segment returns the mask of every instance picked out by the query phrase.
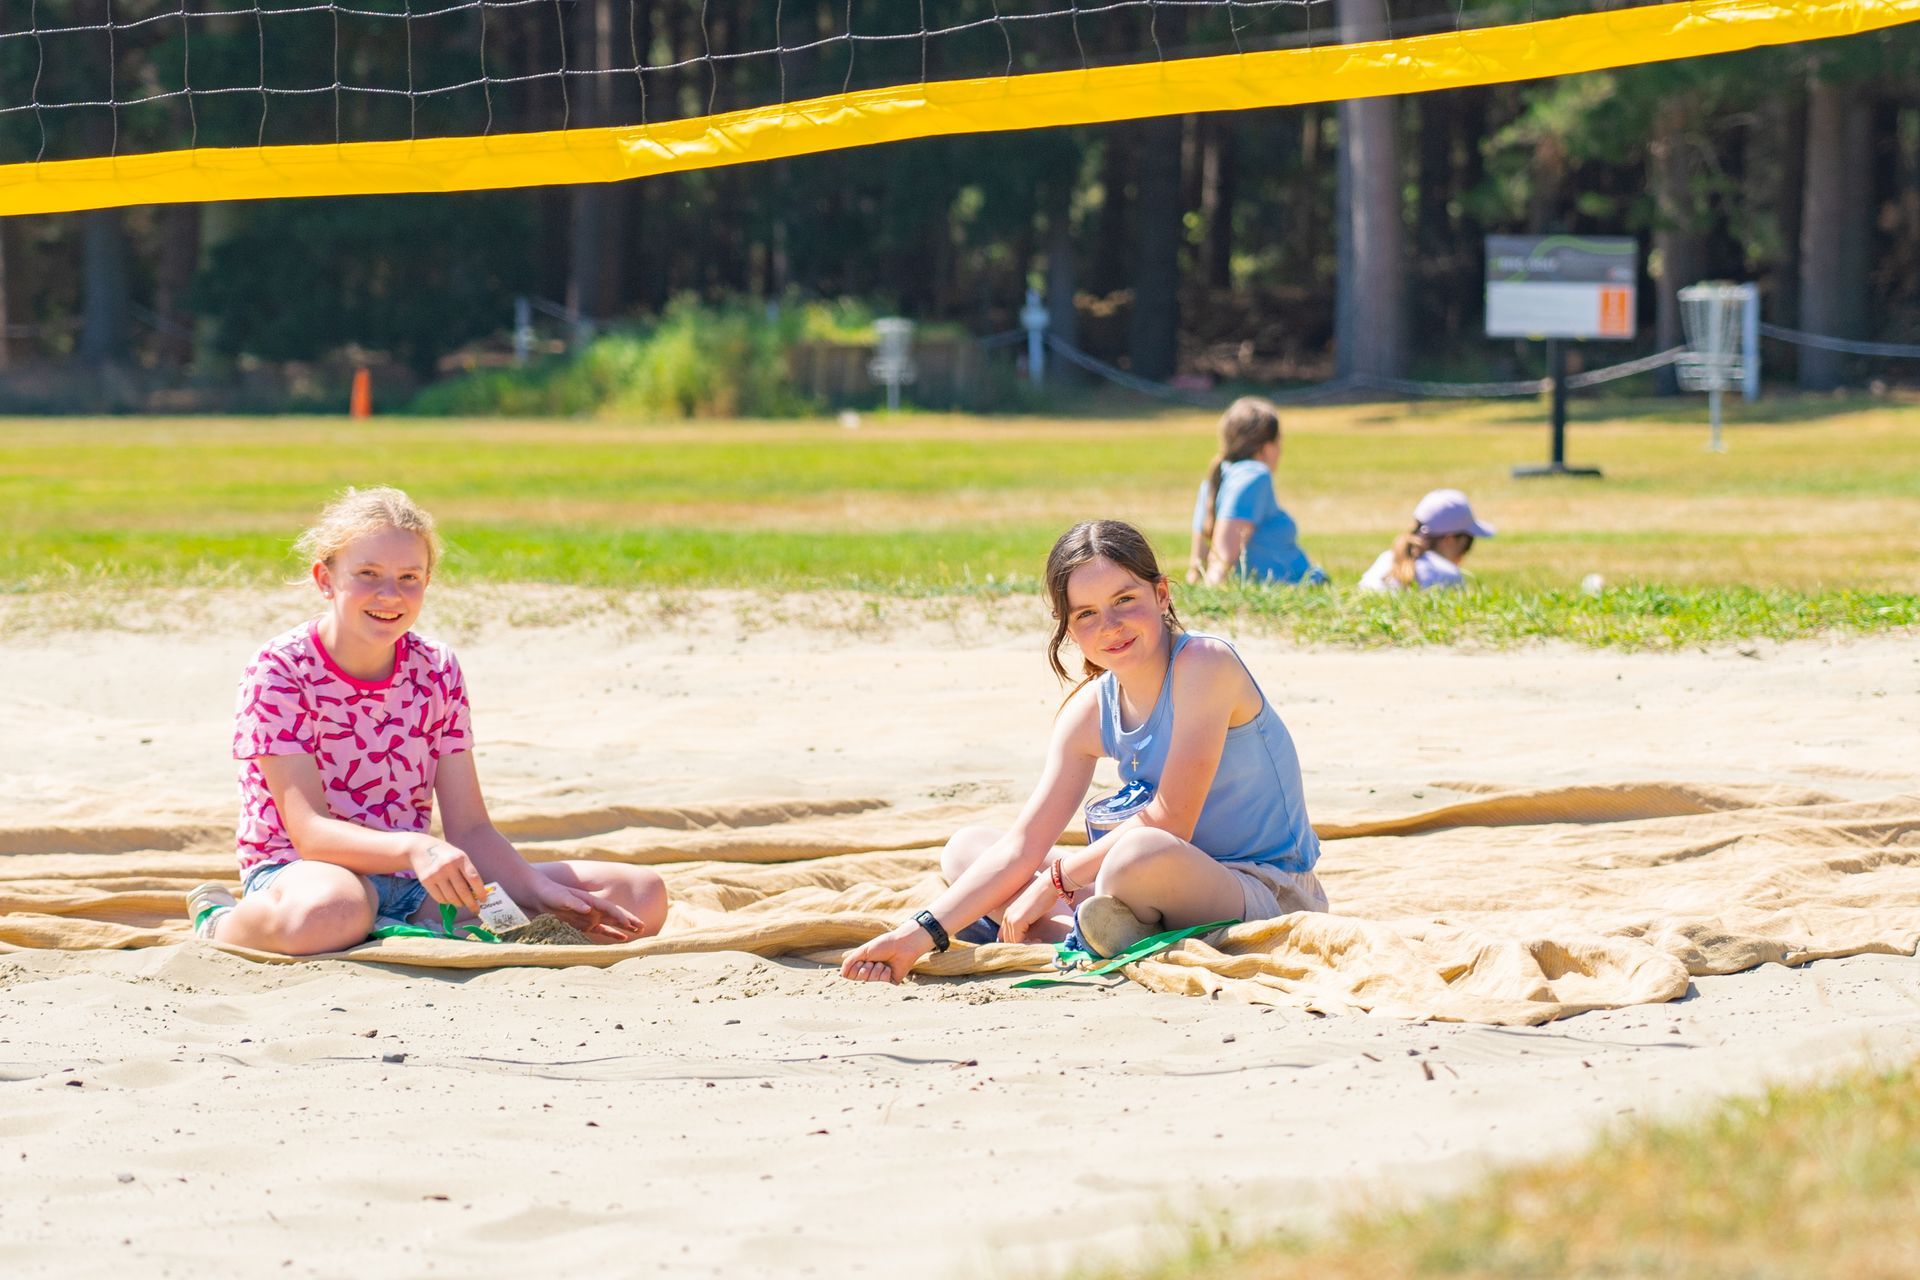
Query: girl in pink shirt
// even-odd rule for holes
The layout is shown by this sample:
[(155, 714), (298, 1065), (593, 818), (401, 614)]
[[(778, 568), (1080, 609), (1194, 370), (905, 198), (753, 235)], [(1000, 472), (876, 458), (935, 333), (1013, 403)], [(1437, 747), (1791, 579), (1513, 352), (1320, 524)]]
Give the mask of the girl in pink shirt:
[[(338, 951), (363, 941), (379, 920), (437, 922), (443, 902), (472, 917), (492, 880), (528, 915), (550, 911), (600, 940), (623, 941), (658, 933), (668, 898), (661, 878), (648, 868), (598, 862), (528, 863), (494, 827), (487, 813), (473, 760), (468, 701), (459, 665), (449, 649), (411, 634), (440, 549), (432, 518), (398, 489), (348, 490), (298, 542), (325, 605), (322, 615), (270, 641), (248, 666), (238, 696), (234, 744), (243, 804), (236, 839), (244, 896), (237, 902), (220, 884), (202, 885), (188, 897), (198, 936), (293, 956)], [(429, 834), (435, 797), (441, 803), (443, 840)]]

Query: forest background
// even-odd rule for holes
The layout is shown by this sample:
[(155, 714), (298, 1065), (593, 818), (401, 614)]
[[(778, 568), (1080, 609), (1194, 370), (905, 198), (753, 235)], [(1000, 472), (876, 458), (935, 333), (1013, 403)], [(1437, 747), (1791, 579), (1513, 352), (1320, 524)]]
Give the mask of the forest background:
[[(16, 408), (97, 408), (104, 389), (229, 385), (258, 363), (389, 359), (410, 388), (465, 367), (455, 354), (506, 334), (519, 295), (603, 325), (654, 323), (673, 306), (837, 298), (982, 335), (1012, 329), (1028, 285), (1042, 289), (1056, 335), (1152, 380), (1181, 374), (1264, 385), (1350, 373), (1460, 377), (1538, 375), (1536, 348), (1482, 335), (1483, 236), (1489, 233), (1627, 234), (1642, 241), (1639, 342), (1594, 349), (1606, 360), (1681, 342), (1676, 289), (1707, 277), (1758, 281), (1768, 321), (1843, 338), (1920, 341), (1920, 32), (1910, 26), (1865, 36), (1549, 80), (1359, 101), (906, 143), (607, 185), (456, 194), (180, 205), (0, 219), (0, 400)], [(1089, 20), (859, 44), (857, 71), (833, 36), (851, 10), (839, 4), (557, 0), (457, 8), (402, 24), (260, 9), (0, 44), (0, 162), (199, 145), (419, 136), (473, 127), (483, 106), (494, 129), (621, 123), (796, 99), (816, 90), (1098, 62), (1220, 48), (1249, 34), (1247, 10), (1141, 5)], [(1265, 16), (1318, 22), (1320, 40), (1442, 29), (1461, 19), (1443, 0), (1342, 0)], [(488, 86), (421, 94), (243, 91), (248, 84), (309, 84), (282, 50), (337, 51), (339, 83), (452, 86), (471, 76), (483, 17)], [(1769, 348), (1769, 374), (1822, 390), (1883, 370), (1834, 352)], [(883, 6), (906, 33), (926, 7), (937, 24), (967, 23), (1002, 11), (984, 0)], [(125, 25), (141, 0), (76, 0), (74, 27), (93, 9)], [(5, 30), (27, 31), (26, 0), (4, 0)], [(827, 42), (808, 53), (758, 54), (811, 36)], [(120, 110), (64, 104), (146, 98)], [(406, 0), (355, 5), (400, 14)]]

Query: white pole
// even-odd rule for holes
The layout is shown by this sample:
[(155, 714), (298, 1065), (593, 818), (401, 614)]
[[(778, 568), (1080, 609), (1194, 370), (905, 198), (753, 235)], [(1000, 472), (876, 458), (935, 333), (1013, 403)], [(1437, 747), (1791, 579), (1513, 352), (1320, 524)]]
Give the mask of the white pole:
[(1037, 288), (1029, 287), (1026, 292), (1026, 302), (1020, 314), (1020, 320), (1027, 333), (1028, 371), (1031, 383), (1036, 386), (1043, 386), (1045, 370), (1045, 334), (1049, 321), (1049, 314)]
[(513, 358), (516, 367), (524, 367), (529, 361), (533, 340), (531, 301), (523, 295), (515, 298), (514, 309)]
[(1757, 286), (1750, 283), (1742, 286), (1742, 340), (1743, 398), (1748, 402), (1756, 401), (1760, 394), (1761, 358), (1759, 340), (1760, 310)]

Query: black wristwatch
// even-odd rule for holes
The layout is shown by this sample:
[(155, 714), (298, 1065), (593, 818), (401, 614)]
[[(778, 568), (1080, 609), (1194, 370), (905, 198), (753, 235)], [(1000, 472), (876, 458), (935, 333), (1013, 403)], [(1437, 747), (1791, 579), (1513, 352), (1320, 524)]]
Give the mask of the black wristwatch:
[(952, 942), (947, 931), (930, 911), (922, 910), (914, 918), (914, 922), (928, 933), (937, 952), (944, 952), (948, 950)]

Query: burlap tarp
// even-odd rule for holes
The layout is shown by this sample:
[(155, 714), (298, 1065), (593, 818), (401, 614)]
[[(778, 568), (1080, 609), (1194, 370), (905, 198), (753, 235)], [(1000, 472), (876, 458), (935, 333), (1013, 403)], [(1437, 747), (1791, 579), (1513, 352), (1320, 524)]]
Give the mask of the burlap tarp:
[[(1335, 910), (1240, 925), (1210, 943), (1193, 940), (1125, 972), (1152, 990), (1405, 1017), (1507, 1024), (1538, 1023), (1590, 1009), (1672, 1000), (1687, 992), (1690, 976), (1868, 952), (1912, 955), (1920, 938), (1920, 794), (1862, 803), (1796, 788), (1649, 783), (1506, 792), (1458, 783), (1453, 790), (1483, 794), (1412, 815), (1325, 822), (1321, 872)], [(674, 898), (668, 926), (657, 938), (614, 947), (558, 948), (391, 938), (340, 954), (357, 961), (436, 967), (608, 965), (634, 957), (723, 950), (826, 961), (893, 924), (938, 891), (937, 847), (959, 824), (1007, 815), (954, 805), (902, 810), (875, 799), (613, 809), (515, 818), (501, 825), (534, 860), (591, 857), (660, 866)], [(182, 894), (198, 881), (234, 877), (228, 830), (214, 824), (0, 829), (0, 951), (145, 947), (187, 941)], [(939, 976), (1048, 970), (1051, 947), (962, 945), (925, 961), (919, 972)], [(287, 958), (225, 947), (263, 963)]]

